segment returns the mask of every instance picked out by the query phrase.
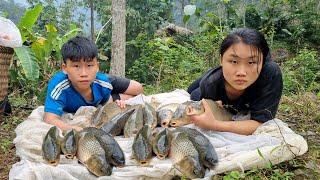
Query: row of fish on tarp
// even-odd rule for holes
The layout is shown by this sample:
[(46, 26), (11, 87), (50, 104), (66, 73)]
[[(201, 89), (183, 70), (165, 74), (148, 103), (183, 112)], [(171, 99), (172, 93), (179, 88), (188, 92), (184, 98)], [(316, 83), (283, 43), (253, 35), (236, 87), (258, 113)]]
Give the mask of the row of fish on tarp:
[[(64, 133), (64, 137), (60, 137), (60, 130), (55, 126), (49, 129), (43, 141), (42, 147), (43, 157), (47, 163), (56, 166), (59, 162), (61, 152), (67, 158), (72, 159), (76, 156), (79, 161), (86, 166), (89, 171), (97, 176), (108, 176), (112, 174), (113, 167), (121, 167), (125, 166), (125, 156), (120, 146), (114, 138), (114, 136), (123, 135), (125, 138), (134, 137), (131, 157), (136, 160), (137, 164), (141, 166), (148, 166), (154, 154), (160, 159), (170, 158), (174, 167), (184, 175), (189, 178), (200, 178), (204, 177), (206, 169), (213, 169), (218, 162), (218, 157), (214, 148), (208, 139), (198, 130), (181, 126), (191, 123), (188, 115), (199, 114), (205, 112), (201, 101), (188, 101), (181, 104), (174, 103), (159, 107), (158, 103), (154, 102), (135, 105), (127, 105), (126, 108), (119, 108), (116, 103), (111, 103), (98, 107), (91, 121), (91, 127), (84, 127), (84, 129), (78, 132), (72, 130)], [(210, 109), (219, 120), (231, 120), (232, 115), (222, 108), (215, 102), (210, 100), (206, 100)], [(160, 125), (163, 128), (155, 128)]]

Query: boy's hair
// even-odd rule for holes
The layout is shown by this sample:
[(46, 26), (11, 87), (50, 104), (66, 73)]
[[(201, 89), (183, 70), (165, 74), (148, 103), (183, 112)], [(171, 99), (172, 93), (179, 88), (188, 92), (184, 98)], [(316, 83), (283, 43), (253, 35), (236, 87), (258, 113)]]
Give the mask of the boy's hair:
[(72, 38), (62, 46), (61, 51), (62, 56), (63, 58), (63, 62), (66, 63), (66, 60), (69, 59), (74, 62), (80, 61), (82, 59), (85, 61), (91, 61), (98, 56), (98, 51), (97, 47), (93, 41), (85, 37), (79, 36), (75, 36), (77, 37)]

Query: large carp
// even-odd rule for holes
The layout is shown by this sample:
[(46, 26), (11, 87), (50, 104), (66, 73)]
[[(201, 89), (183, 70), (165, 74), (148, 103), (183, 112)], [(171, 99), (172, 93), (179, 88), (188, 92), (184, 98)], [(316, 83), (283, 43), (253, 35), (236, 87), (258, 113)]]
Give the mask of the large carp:
[(216, 152), (214, 148), (208, 138), (203, 135), (202, 133), (195, 129), (184, 127), (179, 127), (174, 130), (178, 132), (182, 132), (186, 133), (193, 144), (196, 148), (200, 156), (200, 159), (204, 166), (210, 169), (214, 169), (218, 162), (218, 157)]
[(77, 136), (78, 142), (78, 148), (76, 156), (81, 163), (85, 165), (90, 172), (97, 176), (107, 176), (111, 175), (112, 171), (112, 165), (108, 162), (105, 149), (97, 139), (95, 135), (92, 131), (84, 129), (80, 132), (79, 132)]
[(114, 166), (119, 167), (123, 167), (125, 164), (125, 157), (123, 152), (121, 148), (117, 142), (114, 138), (114, 137), (104, 131), (103, 130), (92, 127), (88, 127), (82, 130), (85, 132), (87, 132), (92, 133), (103, 148), (105, 151), (106, 157), (109, 163), (110, 163)]
[(198, 149), (195, 144), (193, 144), (189, 138), (187, 133), (178, 131), (173, 133), (172, 132), (172, 137), (170, 153), (169, 156), (173, 163), (173, 166), (177, 169), (184, 175), (191, 179), (198, 178), (203, 178), (205, 174), (205, 170), (200, 160), (200, 156), (197, 150)]
[(186, 111), (186, 115), (198, 115), (204, 113), (203, 101), (206, 101), (210, 108), (210, 109), (214, 116), (216, 120), (224, 121), (228, 121), (232, 120), (232, 114), (228, 111), (219, 105), (217, 102), (210, 99), (204, 99), (200, 101), (194, 101), (188, 105), (187, 106)]
[(172, 118), (170, 122), (170, 126), (175, 127), (183, 126), (184, 125), (192, 123), (190, 118), (186, 113), (187, 106), (192, 103), (194, 102), (192, 101), (186, 101), (178, 106), (174, 112)]

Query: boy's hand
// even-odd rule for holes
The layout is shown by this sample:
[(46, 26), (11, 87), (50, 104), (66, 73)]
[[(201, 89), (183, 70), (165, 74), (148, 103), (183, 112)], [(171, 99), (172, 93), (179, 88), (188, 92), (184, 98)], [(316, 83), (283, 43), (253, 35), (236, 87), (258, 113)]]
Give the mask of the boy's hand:
[(116, 102), (118, 106), (122, 109), (126, 107), (126, 105), (124, 101), (122, 100), (118, 100), (114, 101)]

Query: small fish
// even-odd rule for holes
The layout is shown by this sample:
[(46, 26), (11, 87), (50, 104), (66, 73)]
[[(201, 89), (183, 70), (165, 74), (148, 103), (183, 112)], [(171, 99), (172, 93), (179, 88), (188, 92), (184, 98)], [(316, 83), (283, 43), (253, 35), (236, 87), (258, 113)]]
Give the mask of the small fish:
[(192, 101), (188, 101), (179, 105), (175, 111), (172, 118), (170, 122), (170, 126), (174, 127), (178, 127), (188, 124), (192, 123), (191, 122), (191, 120), (189, 116), (187, 116), (186, 111), (187, 106), (192, 103)]
[(114, 102), (108, 103), (103, 106), (99, 106), (92, 117), (92, 126), (95, 127), (99, 128), (108, 122), (112, 119), (117, 115), (122, 113), (134, 107), (127, 105), (126, 104), (126, 108), (120, 108), (115, 101)]
[(132, 156), (141, 166), (145, 166), (149, 165), (150, 161), (152, 157), (152, 143), (151, 145), (152, 137), (152, 130), (150, 126), (148, 125), (144, 125), (143, 128), (141, 128), (134, 139), (132, 147)]
[(141, 106), (140, 106), (136, 108), (127, 121), (124, 127), (124, 137), (126, 138), (130, 137), (134, 137), (137, 133), (143, 126), (143, 110)]
[(61, 150), (60, 146), (61, 142), (59, 135), (59, 129), (55, 126), (54, 126), (50, 128), (45, 137), (42, 144), (42, 154), (45, 161), (49, 164), (55, 166), (59, 163), (60, 159)]
[(153, 141), (153, 151), (157, 156), (161, 160), (166, 158), (168, 156), (171, 143), (170, 140), (169, 134), (169, 130), (166, 128), (165, 128), (156, 135)]
[(124, 127), (128, 119), (134, 111), (135, 109), (132, 108), (125, 111), (116, 115), (108, 122), (104, 124), (101, 128), (103, 130), (108, 133), (109, 133), (113, 136), (116, 136), (122, 134)]
[(157, 117), (155, 109), (149, 104), (147, 103), (145, 103), (143, 114), (144, 120), (144, 124), (145, 124), (149, 125), (153, 130), (157, 125)]
[(168, 128), (170, 124), (170, 122), (173, 116), (173, 114), (179, 105), (178, 103), (169, 103), (171, 104), (167, 104), (158, 108), (157, 111), (158, 124), (163, 127)]
[(67, 132), (64, 137), (61, 144), (61, 149), (63, 153), (67, 159), (73, 159), (76, 154), (77, 149), (77, 145), (76, 134), (75, 130), (71, 130)]

